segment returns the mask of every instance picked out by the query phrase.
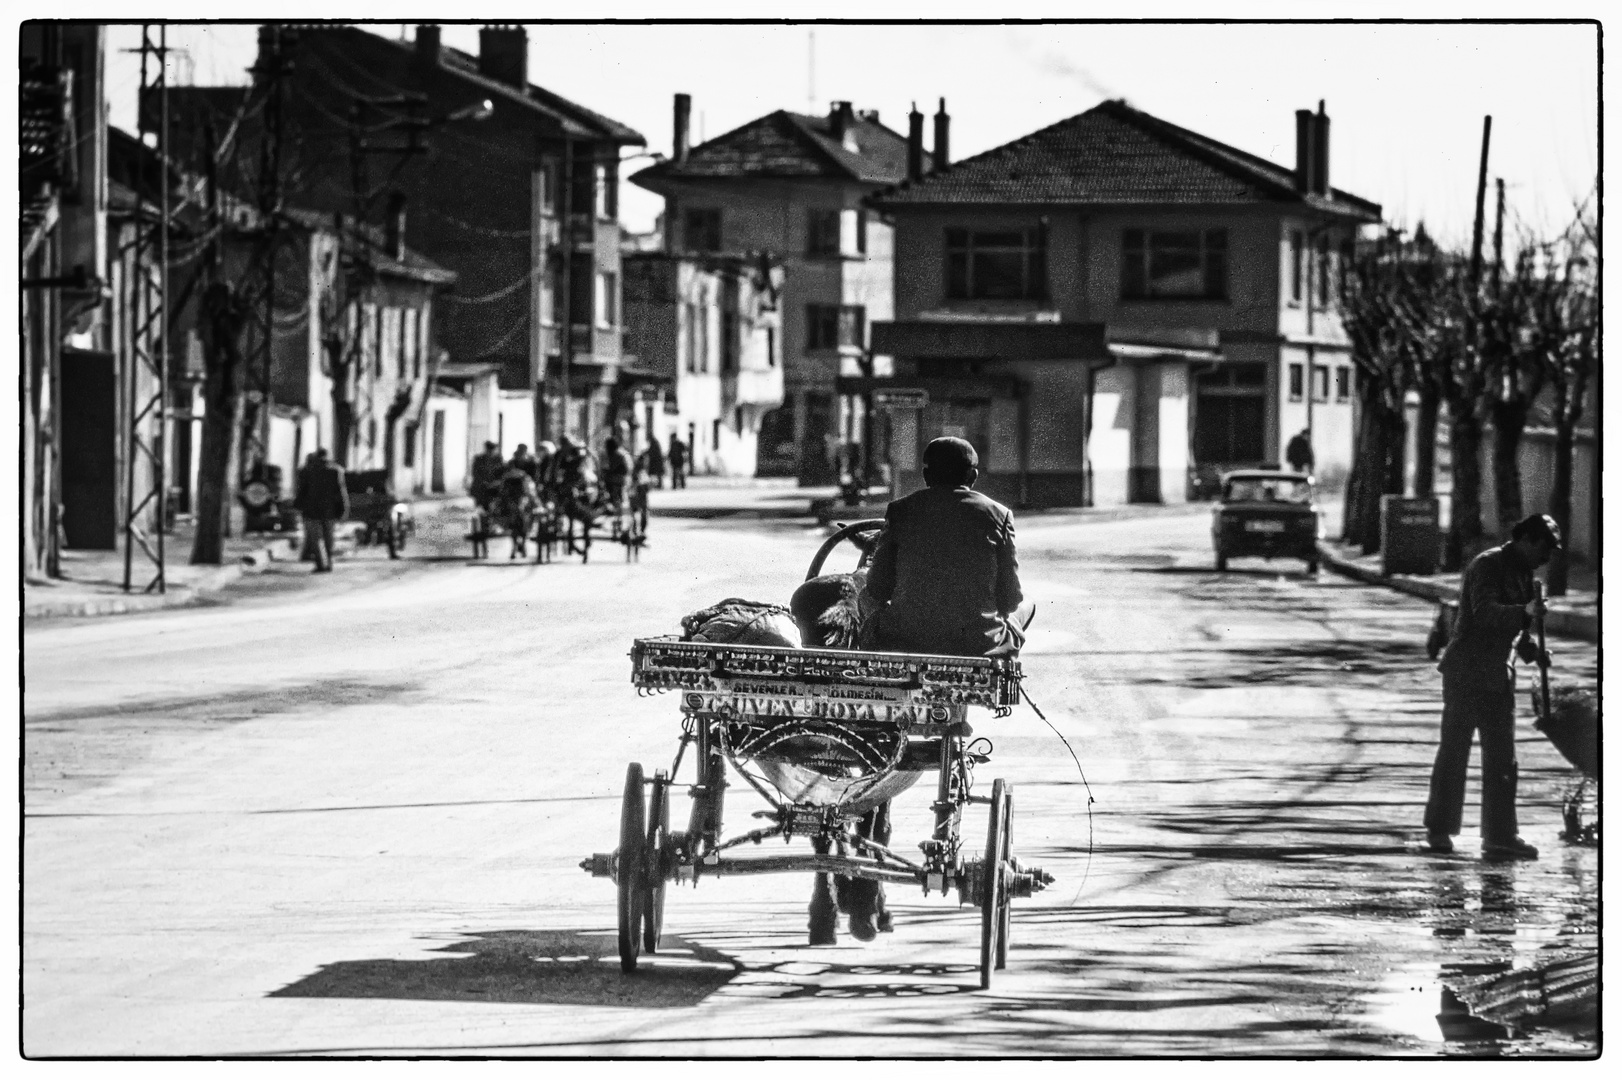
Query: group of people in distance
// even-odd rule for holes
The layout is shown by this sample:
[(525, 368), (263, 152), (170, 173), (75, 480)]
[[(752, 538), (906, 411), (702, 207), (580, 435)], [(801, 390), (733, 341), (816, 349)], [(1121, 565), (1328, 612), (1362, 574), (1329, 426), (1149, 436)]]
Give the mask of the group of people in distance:
[(600, 459), (586, 446), (563, 434), (557, 443), (542, 440), (533, 454), (526, 443), (518, 443), (510, 459), (504, 459), (496, 442), (487, 442), (472, 462), (469, 489), (477, 505), (488, 512), (507, 486), (523, 485), (532, 490), (572, 491), (576, 486), (601, 484), (603, 504), (617, 509), (629, 506), (632, 512), (645, 514), (648, 489), (663, 488), (667, 467), (674, 487), (685, 487), (690, 458), (687, 445), (672, 432), (667, 449), (655, 438), (634, 458), (614, 435), (605, 440)]

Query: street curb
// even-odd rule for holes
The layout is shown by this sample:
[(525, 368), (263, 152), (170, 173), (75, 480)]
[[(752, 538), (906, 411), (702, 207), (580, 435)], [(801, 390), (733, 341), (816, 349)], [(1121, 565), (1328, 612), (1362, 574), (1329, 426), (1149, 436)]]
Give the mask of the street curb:
[(190, 585), (176, 587), (162, 594), (141, 594), (115, 595), (85, 600), (54, 600), (47, 598), (26, 602), (21, 613), (25, 619), (92, 617), (140, 613), (192, 605), (208, 594), (224, 589), (249, 572), (259, 572), (278, 557), (272, 546), (268, 545), (242, 554), (236, 562), (205, 573)]
[[(1367, 584), (1381, 586), (1434, 602), (1457, 602), (1458, 587), (1402, 575), (1383, 575), (1342, 558), (1326, 545), (1319, 543), (1320, 558), (1324, 566), (1342, 575)], [(1595, 643), (1599, 641), (1599, 616), (1576, 611), (1552, 608), (1547, 612), (1545, 626), (1547, 633)]]

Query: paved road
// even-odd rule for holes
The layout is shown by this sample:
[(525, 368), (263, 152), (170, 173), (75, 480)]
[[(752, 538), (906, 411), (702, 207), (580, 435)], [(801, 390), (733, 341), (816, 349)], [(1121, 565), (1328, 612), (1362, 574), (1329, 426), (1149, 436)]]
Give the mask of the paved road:
[[(670, 892), (664, 954), (631, 980), (616, 968), (612, 886), (577, 869), (583, 854), (613, 847), (625, 762), (667, 767), (679, 721), (669, 699), (638, 699), (624, 657), (633, 636), (676, 631), (679, 616), (731, 594), (784, 601), (822, 535), (799, 522), (705, 517), (660, 519), (643, 562), (511, 564), (470, 565), (447, 545), (438, 560), (347, 562), (318, 585), (280, 570), (251, 581), (230, 605), (27, 628), (23, 1047), (30, 1054), (394, 1054), (1287, 1055), (1593, 1052), (1593, 1034), (1546, 1031), (1508, 1040), (1461, 1020), (1438, 1024), (1444, 964), (1517, 964), (1596, 941), (1597, 853), (1559, 845), (1558, 801), (1571, 770), (1526, 723), (1522, 745), (1524, 833), (1546, 851), (1540, 863), (1497, 868), (1475, 858), (1473, 830), (1449, 859), (1416, 853), (1440, 687), (1420, 648), (1430, 611), (1417, 601), (1278, 563), (1211, 572), (1200, 515), (1092, 523), (1029, 516), (1020, 532), (1027, 593), (1042, 603), (1026, 652), (1029, 691), (1080, 756), (1095, 804), (1060, 740), (1027, 708), (976, 725), (997, 747), (978, 779), (1005, 776), (1016, 788), (1016, 850), (1059, 882), (1015, 911), (1010, 965), (989, 993), (977, 990), (978, 912), (892, 889), (898, 930), (869, 945), (804, 946), (808, 878), (728, 879)], [(897, 844), (926, 836), (926, 797), (916, 792), (898, 804)], [(1573, 677), (1594, 678), (1594, 650), (1567, 644), (1561, 659)]]

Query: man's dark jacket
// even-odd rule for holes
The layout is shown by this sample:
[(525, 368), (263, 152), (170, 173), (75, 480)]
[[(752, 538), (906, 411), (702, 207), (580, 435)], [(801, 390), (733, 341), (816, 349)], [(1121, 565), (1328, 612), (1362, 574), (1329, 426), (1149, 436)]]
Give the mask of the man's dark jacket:
[(349, 506), (344, 469), (330, 462), (307, 464), (299, 470), (298, 490), (294, 505), (305, 518), (316, 520), (340, 520), (347, 515)]
[(1524, 607), (1533, 597), (1533, 572), (1510, 543), (1481, 552), (1467, 567), (1461, 579), (1458, 613), (1450, 641), (1438, 667), (1447, 675), (1476, 671), (1502, 674), (1518, 635), (1529, 625), (1530, 619)]
[(880, 649), (945, 655), (984, 656), (1007, 650), (1011, 632), (1004, 618), (1022, 602), (1011, 511), (968, 487), (922, 489), (889, 504), (885, 525), (867, 572), (866, 591), (874, 600), (888, 603), (873, 616), (876, 621), (870, 640)]

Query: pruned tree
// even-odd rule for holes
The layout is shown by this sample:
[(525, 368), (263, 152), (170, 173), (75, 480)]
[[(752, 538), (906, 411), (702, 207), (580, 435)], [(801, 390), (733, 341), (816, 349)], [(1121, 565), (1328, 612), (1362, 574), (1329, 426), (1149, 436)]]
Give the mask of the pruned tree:
[[(1554, 464), (1549, 510), (1569, 542), (1576, 433), (1585, 413), (1590, 386), (1598, 372), (1599, 357), (1598, 230), (1589, 204), (1584, 204), (1573, 227), (1550, 248), (1551, 258), (1528, 307), (1528, 345), (1539, 363), (1552, 393), (1552, 415), (1555, 431)], [(1550, 595), (1564, 595), (1568, 589), (1569, 551), (1556, 552), (1547, 574)]]
[(1476, 322), (1478, 345), (1488, 393), (1485, 406), (1493, 427), (1492, 459), (1498, 533), (1506, 534), (1523, 515), (1519, 452), (1530, 412), (1544, 385), (1547, 370), (1532, 342), (1530, 312), (1538, 293), (1547, 289), (1546, 275), (1539, 272), (1540, 249), (1524, 240), (1509, 282), (1501, 281), (1501, 267), (1495, 265), (1490, 285), (1480, 302)]
[(1408, 247), (1394, 229), (1381, 239), (1356, 251), (1342, 275), (1341, 317), (1351, 344), (1351, 357), (1358, 374), (1359, 418), (1353, 465), (1346, 492), (1343, 539), (1359, 545), (1366, 555), (1380, 549), (1380, 496), (1402, 493), (1404, 465), (1404, 398), (1415, 368), (1417, 342), (1414, 338), (1414, 280), (1407, 263)]
[(196, 529), (190, 562), (195, 565), (219, 565), (222, 561), (232, 461), (235, 455), (237, 425), (241, 408), (243, 363), (240, 338), (250, 311), (232, 282), (215, 280), (206, 287), (201, 298), (199, 327), (205, 367), (202, 391), (205, 404), (198, 464)]

